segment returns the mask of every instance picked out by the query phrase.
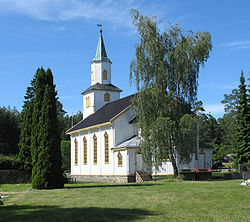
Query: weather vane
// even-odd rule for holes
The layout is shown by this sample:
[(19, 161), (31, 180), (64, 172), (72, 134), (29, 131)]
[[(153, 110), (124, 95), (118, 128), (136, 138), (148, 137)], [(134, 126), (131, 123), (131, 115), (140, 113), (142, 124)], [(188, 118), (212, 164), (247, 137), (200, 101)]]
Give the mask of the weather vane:
[(102, 32), (102, 24), (98, 24), (96, 25), (100, 28), (100, 32)]

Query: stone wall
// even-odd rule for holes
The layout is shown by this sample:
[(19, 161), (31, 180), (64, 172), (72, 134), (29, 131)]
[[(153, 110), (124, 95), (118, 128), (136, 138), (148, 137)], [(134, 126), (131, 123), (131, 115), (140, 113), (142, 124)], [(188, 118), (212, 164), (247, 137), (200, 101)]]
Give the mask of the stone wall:
[(97, 176), (77, 175), (70, 175), (69, 178), (70, 179), (73, 181), (83, 181), (90, 182), (88, 181), (99, 182), (111, 182), (120, 183), (135, 182), (135, 176), (102, 176)]
[(31, 181), (31, 175), (30, 175), (24, 171), (18, 170), (0, 170), (0, 184), (13, 184), (30, 183)]

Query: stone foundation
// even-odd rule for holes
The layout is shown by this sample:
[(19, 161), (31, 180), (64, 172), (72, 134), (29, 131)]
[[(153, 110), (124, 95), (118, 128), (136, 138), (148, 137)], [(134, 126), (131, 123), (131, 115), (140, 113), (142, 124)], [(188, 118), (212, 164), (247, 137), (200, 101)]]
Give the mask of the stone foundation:
[(135, 182), (135, 175), (118, 176), (106, 175), (74, 175), (70, 175), (69, 179), (70, 178), (73, 181), (77, 181), (81, 182), (85, 181), (87, 182), (91, 181), (96, 182), (107, 182), (122, 183)]

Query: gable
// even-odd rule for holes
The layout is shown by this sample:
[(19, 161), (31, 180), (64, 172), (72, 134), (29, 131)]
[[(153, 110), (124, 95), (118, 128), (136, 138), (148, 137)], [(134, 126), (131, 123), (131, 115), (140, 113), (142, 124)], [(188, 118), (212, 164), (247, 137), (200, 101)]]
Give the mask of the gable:
[(86, 128), (93, 127), (97, 126), (101, 124), (103, 125), (106, 124), (110, 124), (112, 120), (120, 115), (125, 111), (131, 107), (132, 99), (134, 97), (134, 93), (133, 95), (128, 96), (118, 100), (112, 102), (105, 105), (94, 113), (81, 121), (65, 132), (68, 134), (70, 134), (76, 131), (82, 130)]

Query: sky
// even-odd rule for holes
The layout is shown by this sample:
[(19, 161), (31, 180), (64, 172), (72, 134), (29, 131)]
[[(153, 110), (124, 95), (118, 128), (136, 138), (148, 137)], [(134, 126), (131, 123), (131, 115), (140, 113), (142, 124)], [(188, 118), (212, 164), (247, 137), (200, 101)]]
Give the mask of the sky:
[(102, 24), (104, 41), (108, 57), (112, 62), (112, 83), (123, 90), (120, 97), (124, 97), (136, 92), (135, 86), (130, 86), (129, 77), (129, 65), (135, 54), (135, 45), (139, 40), (136, 30), (133, 26), (129, 10), (136, 9), (144, 15), (157, 17), (162, 30), (170, 23), (180, 23), (183, 30), (191, 30), (211, 33), (213, 48), (209, 58), (204, 67), (201, 67), (199, 75), (198, 100), (202, 101), (207, 113), (211, 113), (216, 118), (222, 117), (224, 113), (224, 107), (221, 103), (225, 94), (229, 94), (233, 89), (238, 87), (241, 69), (244, 73), (246, 78), (249, 78), (250, 64), (250, 0), (211, 0), (207, 1), (193, 0), (84, 0), (0, 0), (0, 107), (6, 106), (15, 107), (21, 112), (26, 91), (38, 67), (50, 68), (53, 73), (59, 99), (63, 104), (64, 109), (70, 115), (82, 109), (82, 97), (81, 93), (89, 87), (91, 79), (90, 62), (94, 58), (99, 36), (99, 30), (96, 24)]

